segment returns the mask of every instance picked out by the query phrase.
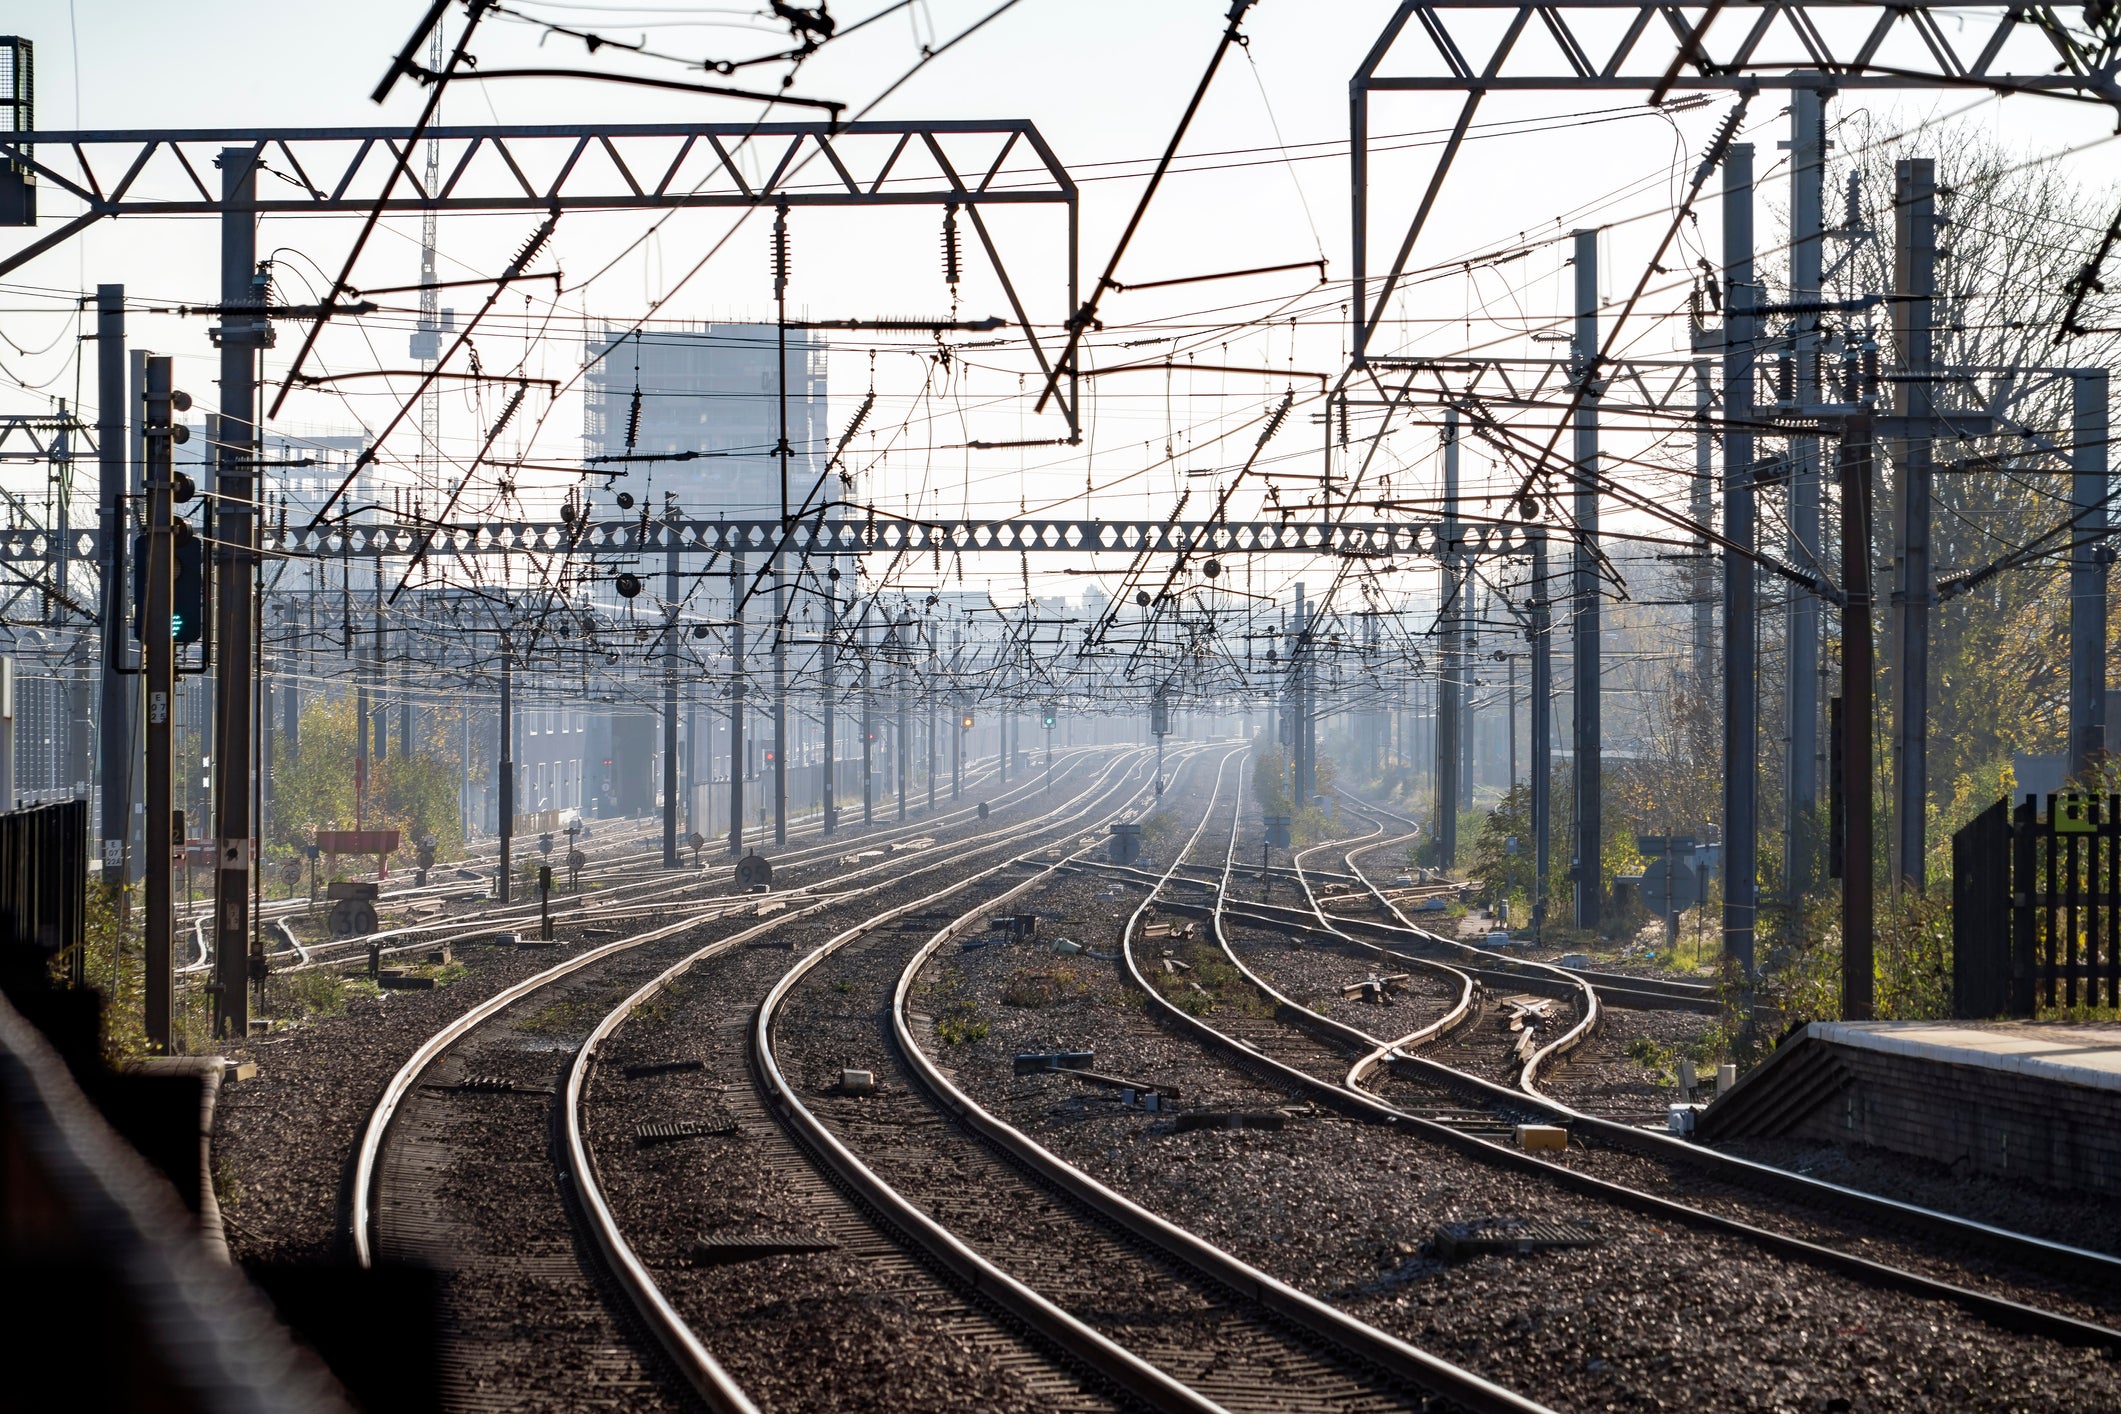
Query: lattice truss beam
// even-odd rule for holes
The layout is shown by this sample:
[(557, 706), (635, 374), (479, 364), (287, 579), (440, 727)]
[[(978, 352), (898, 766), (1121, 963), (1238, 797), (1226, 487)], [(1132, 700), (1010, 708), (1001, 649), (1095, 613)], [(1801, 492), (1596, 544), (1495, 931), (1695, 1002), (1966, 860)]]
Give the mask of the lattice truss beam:
[[(410, 557), (432, 533), (430, 557), (535, 555), (567, 552), (592, 556), (681, 553), (771, 555), (794, 559), (901, 554), (1020, 554), (1170, 553), (1190, 555), (1288, 554), (1345, 558), (1398, 557), (1426, 559), (1441, 555), (1441, 524), (1431, 521), (1308, 523), (1276, 521), (1176, 522), (1137, 520), (798, 522), (783, 544), (779, 520), (649, 522), (611, 521), (578, 528), (565, 522), (519, 521), (434, 525), (349, 523), (267, 529), (260, 538), (268, 556), (369, 559)], [(1457, 550), (1463, 554), (1506, 556), (1525, 552), (1524, 533), (1510, 527), (1463, 527)], [(0, 533), (0, 562), (48, 562), (59, 547), (56, 536), (40, 529)], [(87, 527), (70, 533), (64, 546), (70, 558), (89, 562), (101, 554), (100, 531)]]
[[(1497, 93), (1642, 92), (1655, 104), (1677, 93), (1807, 88), (1830, 90), (1967, 89), (2048, 95), (2121, 107), (2121, 11), (2101, 4), (2068, 7), (1981, 0), (1947, 6), (1888, 0), (1721, 0), (1705, 5), (1662, 5), (1633, 0), (1576, 0), (1543, 6), (1514, 0), (1403, 0), (1350, 82), (1355, 359), (1363, 361), (1483, 99)], [(1368, 151), (1371, 99), (1382, 92), (1462, 94), (1459, 114), (1378, 289), (1370, 289)]]
[[(1514, 0), (1447, 0), (1440, 4), (1402, 4), (1356, 81), (1370, 91), (1651, 90), (1654, 99), (1678, 91), (1805, 87), (1836, 89), (1966, 86), (2005, 92), (2044, 92), (2116, 101), (2114, 40), (2110, 22), (2093, 27), (2071, 22), (2082, 8), (1982, 0), (1949, 6), (1852, 0), (1751, 0), (1703, 5), (1661, 5), (1632, 0), (1569, 0), (1557, 5), (1524, 4)], [(1386, 61), (1442, 72), (1379, 72)]]
[[(1369, 364), (1376, 373), (1391, 373), (1395, 387), (1378, 378), (1368, 382), (1370, 395), (1348, 397), (1350, 407), (1378, 407), (1438, 414), (1446, 409), (1568, 412), (1577, 386), (1573, 363), (1563, 360), (1496, 356), (1468, 358), (1375, 358)], [(2041, 412), (2032, 409), (2043, 399), (2065, 398), (2072, 367), (2020, 366), (1939, 368), (1935, 385), (1939, 417), (1960, 416), (1982, 436), (2018, 438), (2026, 451), (2050, 452), (2069, 436), (2058, 404)], [(1694, 358), (1608, 360), (1595, 386), (1603, 428), (1665, 432), (1699, 423), (1703, 415), (1696, 388), (1699, 365), (1707, 363), (1721, 399), (1720, 361), (1710, 353)], [(1756, 371), (1753, 430), (1765, 435), (1817, 435), (1821, 414), (1845, 414), (1849, 405), (1779, 401), (1774, 363), (1763, 359)], [(1720, 408), (1712, 413), (1720, 430), (1725, 424)], [(1512, 426), (1539, 426), (1534, 422), (1513, 418)], [(1640, 419), (1640, 427), (1629, 428), (1627, 418)]]
[[(1066, 220), (1065, 309), (1077, 306), (1074, 269), (1079, 235), (1078, 187), (1029, 119), (825, 123), (436, 126), (418, 136), (399, 128), (197, 129), (0, 133), (0, 162), (23, 165), (38, 185), (73, 196), (84, 209), (59, 227), (0, 259), (3, 276), (108, 217), (222, 215), (228, 206), (215, 164), (225, 148), (247, 149), (261, 169), (255, 210), (260, 216), (451, 212), (642, 210), (693, 208), (940, 206), (962, 207), (1041, 369), (1049, 366), (1021, 285), (1012, 277), (984, 210), (1006, 206), (1060, 208)], [(441, 145), (439, 176), (431, 191), (412, 149), (432, 139)], [(1062, 403), (1074, 428), (1074, 378)]]
[(61, 459), (60, 437), (69, 438), (66, 450), (67, 457), (93, 456), (95, 449), (92, 427), (74, 418), (51, 415), (0, 415), (0, 461), (49, 462)]
[(1006, 119), (926, 122), (866, 121), (836, 129), (823, 123), (434, 126), (419, 137), (441, 143), (440, 183), (429, 191), (409, 131), (392, 127), (0, 132), (0, 159), (27, 164), (40, 184), (65, 191), (83, 203), (85, 220), (124, 215), (220, 214), (225, 205), (214, 163), (223, 147), (248, 147), (260, 153), (266, 175), (255, 209), (262, 214), (364, 213), (376, 206), (397, 163), (407, 167), (382, 208), (386, 213), (866, 205), (1075, 205), (1074, 181), (1030, 121)]

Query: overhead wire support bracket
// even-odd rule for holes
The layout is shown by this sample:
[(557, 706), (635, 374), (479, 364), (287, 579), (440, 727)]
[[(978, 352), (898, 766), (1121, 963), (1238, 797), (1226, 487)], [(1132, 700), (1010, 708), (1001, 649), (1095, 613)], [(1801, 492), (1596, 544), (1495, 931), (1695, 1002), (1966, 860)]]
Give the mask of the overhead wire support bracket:
[(1156, 195), (1229, 47), (1243, 42), (1240, 25), (1253, 0), (1232, 0), (1221, 39), (1113, 250), (1104, 271), (1079, 310), (1070, 315), (1068, 340), (1049, 373), (1033, 410), (1041, 413), (1054, 395), (1063, 373), (1074, 370), (1081, 339), (1097, 323), (1097, 312), (1104, 293), (1113, 288), (1117, 268)]

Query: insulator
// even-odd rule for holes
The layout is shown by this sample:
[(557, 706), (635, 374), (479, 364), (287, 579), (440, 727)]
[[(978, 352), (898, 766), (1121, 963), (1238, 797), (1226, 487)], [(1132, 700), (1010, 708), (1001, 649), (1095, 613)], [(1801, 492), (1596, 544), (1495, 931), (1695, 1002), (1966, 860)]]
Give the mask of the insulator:
[(1777, 360), (1777, 402), (1784, 404), (1791, 404), (1795, 402), (1795, 361), (1788, 353), (1784, 353)]
[(772, 238), (772, 269), (776, 297), (784, 296), (790, 279), (791, 267), (786, 208), (777, 208)]
[(943, 269), (946, 283), (954, 289), (961, 281), (961, 265), (958, 230), (955, 205), (946, 208), (942, 232)]
[(1866, 338), (1862, 349), (1861, 364), (1862, 396), (1875, 395), (1879, 384), (1879, 352), (1874, 339)]
[(554, 219), (549, 219), (528, 237), (511, 262), (511, 269), (519, 272), (527, 266), (553, 235)]
[(637, 444), (642, 405), (642, 392), (636, 385), (631, 394), (624, 445), (627, 453), (632, 453)]

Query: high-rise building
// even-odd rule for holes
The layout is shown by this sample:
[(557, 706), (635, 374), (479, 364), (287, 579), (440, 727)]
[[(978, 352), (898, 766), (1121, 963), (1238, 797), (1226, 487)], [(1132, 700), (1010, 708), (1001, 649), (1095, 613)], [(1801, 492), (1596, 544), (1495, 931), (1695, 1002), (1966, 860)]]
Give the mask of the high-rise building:
[[(782, 394), (775, 368), (778, 333), (773, 325), (711, 323), (690, 327), (627, 332), (608, 329), (589, 345), (592, 366), (585, 385), (585, 452), (592, 457), (703, 454), (691, 461), (603, 463), (599, 470), (627, 472), (622, 484), (641, 503), (659, 512), (673, 493), (681, 513), (689, 517), (777, 517), (781, 512), (780, 438)], [(787, 336), (786, 400), (789, 509), (800, 510), (815, 488), (830, 452), (827, 412), (826, 348), (810, 330), (789, 330)], [(834, 499), (828, 487), (818, 499)]]
[[(780, 333), (774, 325), (709, 323), (632, 332), (607, 328), (589, 344), (590, 371), (585, 382), (584, 452), (586, 457), (699, 455), (685, 461), (597, 462), (592, 473), (625, 473), (611, 483), (654, 516), (673, 503), (682, 518), (771, 519), (781, 515), (783, 387), (775, 366)], [(654, 810), (660, 788), (661, 731), (653, 710), (606, 709), (592, 712), (585, 741), (588, 776), (579, 801), (587, 814), (634, 816)], [(818, 486), (830, 454), (825, 346), (810, 330), (789, 330), (786, 336), (787, 497), (791, 512), (837, 500), (837, 486)], [(707, 718), (690, 711), (682, 720), (704, 729)], [(689, 764), (695, 759), (687, 742), (679, 759)], [(688, 564), (687, 593), (694, 592), (693, 566)], [(653, 584), (659, 563), (647, 567)]]

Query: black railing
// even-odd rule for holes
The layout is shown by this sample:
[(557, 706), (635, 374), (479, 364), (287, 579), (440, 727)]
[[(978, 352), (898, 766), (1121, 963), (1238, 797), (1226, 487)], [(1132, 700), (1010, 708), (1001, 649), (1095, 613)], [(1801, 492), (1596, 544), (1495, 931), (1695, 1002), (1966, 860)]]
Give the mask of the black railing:
[(74, 800), (0, 813), (0, 940), (33, 947), (50, 957), (64, 956), (77, 983), (84, 965), (89, 818), (87, 801)]
[(2045, 796), (2045, 811), (2031, 794), (2014, 806), (2004, 799), (1984, 811), (1954, 836), (1954, 1013), (1965, 1018), (2034, 1014), (2040, 1007), (2121, 1006), (2121, 796), (2066, 793)]

